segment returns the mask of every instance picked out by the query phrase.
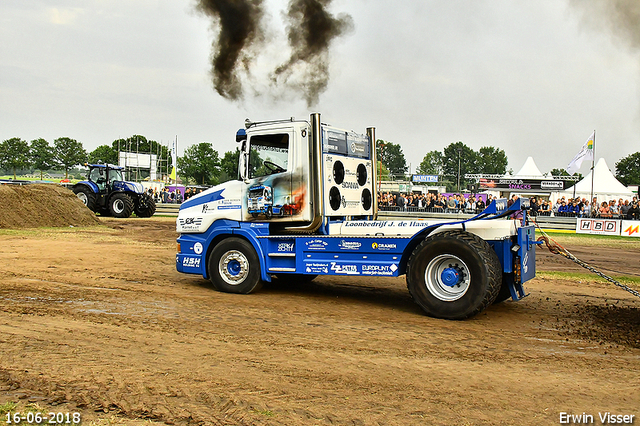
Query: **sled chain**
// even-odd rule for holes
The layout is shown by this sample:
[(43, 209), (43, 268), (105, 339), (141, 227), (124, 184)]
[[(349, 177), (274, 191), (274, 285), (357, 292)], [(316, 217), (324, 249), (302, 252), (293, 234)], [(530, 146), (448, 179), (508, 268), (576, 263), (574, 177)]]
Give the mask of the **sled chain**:
[(544, 242), (551, 253), (558, 254), (563, 256), (608, 281), (628, 292), (640, 298), (640, 292), (626, 285), (619, 282), (596, 269), (585, 262), (577, 258), (566, 249), (556, 244), (552, 244), (546, 234), (538, 238), (538, 241), (544, 241)]

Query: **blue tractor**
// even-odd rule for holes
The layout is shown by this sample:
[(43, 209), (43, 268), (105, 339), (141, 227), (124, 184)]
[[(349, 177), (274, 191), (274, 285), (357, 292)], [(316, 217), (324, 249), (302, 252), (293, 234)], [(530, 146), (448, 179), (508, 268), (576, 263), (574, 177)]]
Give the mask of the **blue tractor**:
[(119, 218), (129, 218), (134, 211), (138, 217), (150, 217), (156, 212), (156, 205), (154, 199), (146, 192), (141, 184), (133, 182), (124, 181), (122, 174), (124, 167), (109, 165), (98, 164), (89, 166), (88, 180), (79, 182), (71, 188), (77, 196), (88, 208), (94, 212)]

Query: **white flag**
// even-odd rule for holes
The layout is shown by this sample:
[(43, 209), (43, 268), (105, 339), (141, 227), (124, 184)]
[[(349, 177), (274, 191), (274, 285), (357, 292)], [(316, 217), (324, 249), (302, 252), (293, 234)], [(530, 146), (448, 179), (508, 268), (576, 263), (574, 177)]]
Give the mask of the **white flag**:
[(595, 137), (595, 130), (590, 138), (585, 142), (580, 151), (576, 155), (566, 168), (567, 172), (572, 175), (578, 171), (582, 164), (583, 160), (594, 160), (593, 152)]

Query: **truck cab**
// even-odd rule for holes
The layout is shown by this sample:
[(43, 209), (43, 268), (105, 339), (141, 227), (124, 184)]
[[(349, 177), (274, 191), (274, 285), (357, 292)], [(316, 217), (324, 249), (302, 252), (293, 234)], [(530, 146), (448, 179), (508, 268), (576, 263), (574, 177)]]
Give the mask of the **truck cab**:
[(293, 119), (263, 122), (248, 122), (236, 134), (236, 141), (240, 143), (239, 178), (214, 187), (182, 204), (177, 220), (178, 244), (175, 267), (181, 272), (201, 275), (211, 280), (216, 290), (249, 294), (274, 278), (296, 282), (314, 279), (317, 275), (394, 276), (406, 275), (407, 286), (414, 299), (428, 315), (450, 319), (463, 319), (477, 314), (493, 303), (510, 297), (516, 301), (526, 295), (522, 284), (535, 275), (535, 231), (526, 222), (507, 219), (514, 211), (527, 209), (526, 203), (520, 202), (508, 209), (506, 202), (494, 202), (476, 217), (463, 220), (427, 219), (408, 217), (395, 220), (378, 220), (376, 190), (375, 128), (369, 128), (361, 134), (321, 123), (320, 114), (312, 114), (309, 121)]

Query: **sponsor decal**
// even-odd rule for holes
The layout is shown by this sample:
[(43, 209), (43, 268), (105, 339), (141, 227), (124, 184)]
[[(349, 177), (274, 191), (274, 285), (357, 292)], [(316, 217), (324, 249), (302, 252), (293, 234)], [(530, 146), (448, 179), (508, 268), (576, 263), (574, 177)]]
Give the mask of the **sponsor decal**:
[(241, 204), (239, 199), (229, 200), (225, 199), (217, 200), (217, 203), (213, 204), (206, 203), (202, 205), (202, 213), (205, 214), (217, 210), (229, 210), (242, 209)]
[(200, 266), (201, 258), (199, 257), (184, 257), (182, 263), (183, 267), (195, 268), (199, 268)]
[(190, 217), (186, 218), (182, 218), (178, 220), (181, 226), (192, 225), (198, 226), (202, 224), (203, 218), (199, 217)]
[(349, 222), (345, 222), (344, 225), (346, 227), (353, 227), (376, 228), (394, 227), (417, 228), (422, 228), (426, 227), (430, 225), (430, 223), (426, 221), (397, 221), (399, 222), (391, 221), (353, 221)]
[(341, 240), (339, 244), (338, 245), (340, 249), (349, 250), (357, 250), (361, 248), (362, 244), (362, 243), (355, 241), (349, 241)]
[(390, 276), (391, 276), (398, 270), (398, 266), (395, 264), (390, 265), (362, 265), (362, 274), (365, 275)]
[(196, 254), (202, 254), (203, 250), (203, 246), (200, 242), (196, 242), (198, 243), (195, 243), (193, 249)]
[(522, 268), (525, 274), (526, 273), (528, 272), (528, 260), (529, 260), (528, 256), (528, 252), (526, 252), (524, 257), (522, 261)]
[(307, 249), (312, 250), (325, 250), (328, 244), (326, 241), (320, 239), (316, 239), (314, 240), (308, 241), (305, 243), (307, 247)]
[(309, 273), (322, 274), (328, 274), (329, 269), (329, 265), (326, 263), (310, 263), (306, 265), (306, 267), (305, 272)]
[(366, 150), (366, 146), (362, 143), (358, 143), (354, 141), (355, 142), (352, 142), (350, 146), (352, 154), (353, 153), (358, 155), (362, 155), (365, 154)]
[(359, 186), (357, 182), (350, 182), (344, 181), (342, 184), (342, 188), (349, 189), (359, 189)]
[(185, 231), (192, 230), (198, 230), (202, 224), (203, 218), (199, 217), (189, 217), (185, 218), (181, 218), (177, 220), (181, 228), (181, 230)]
[(397, 244), (393, 244), (383, 243), (373, 242), (371, 247), (375, 250), (379, 250), (383, 251), (388, 250), (392, 250), (397, 248)]
[(294, 243), (279, 243), (277, 249), (278, 252), (293, 252), (294, 250)]
[(331, 267), (329, 268), (337, 274), (358, 275), (359, 273), (357, 265), (346, 265), (338, 264), (335, 262), (331, 262)]

